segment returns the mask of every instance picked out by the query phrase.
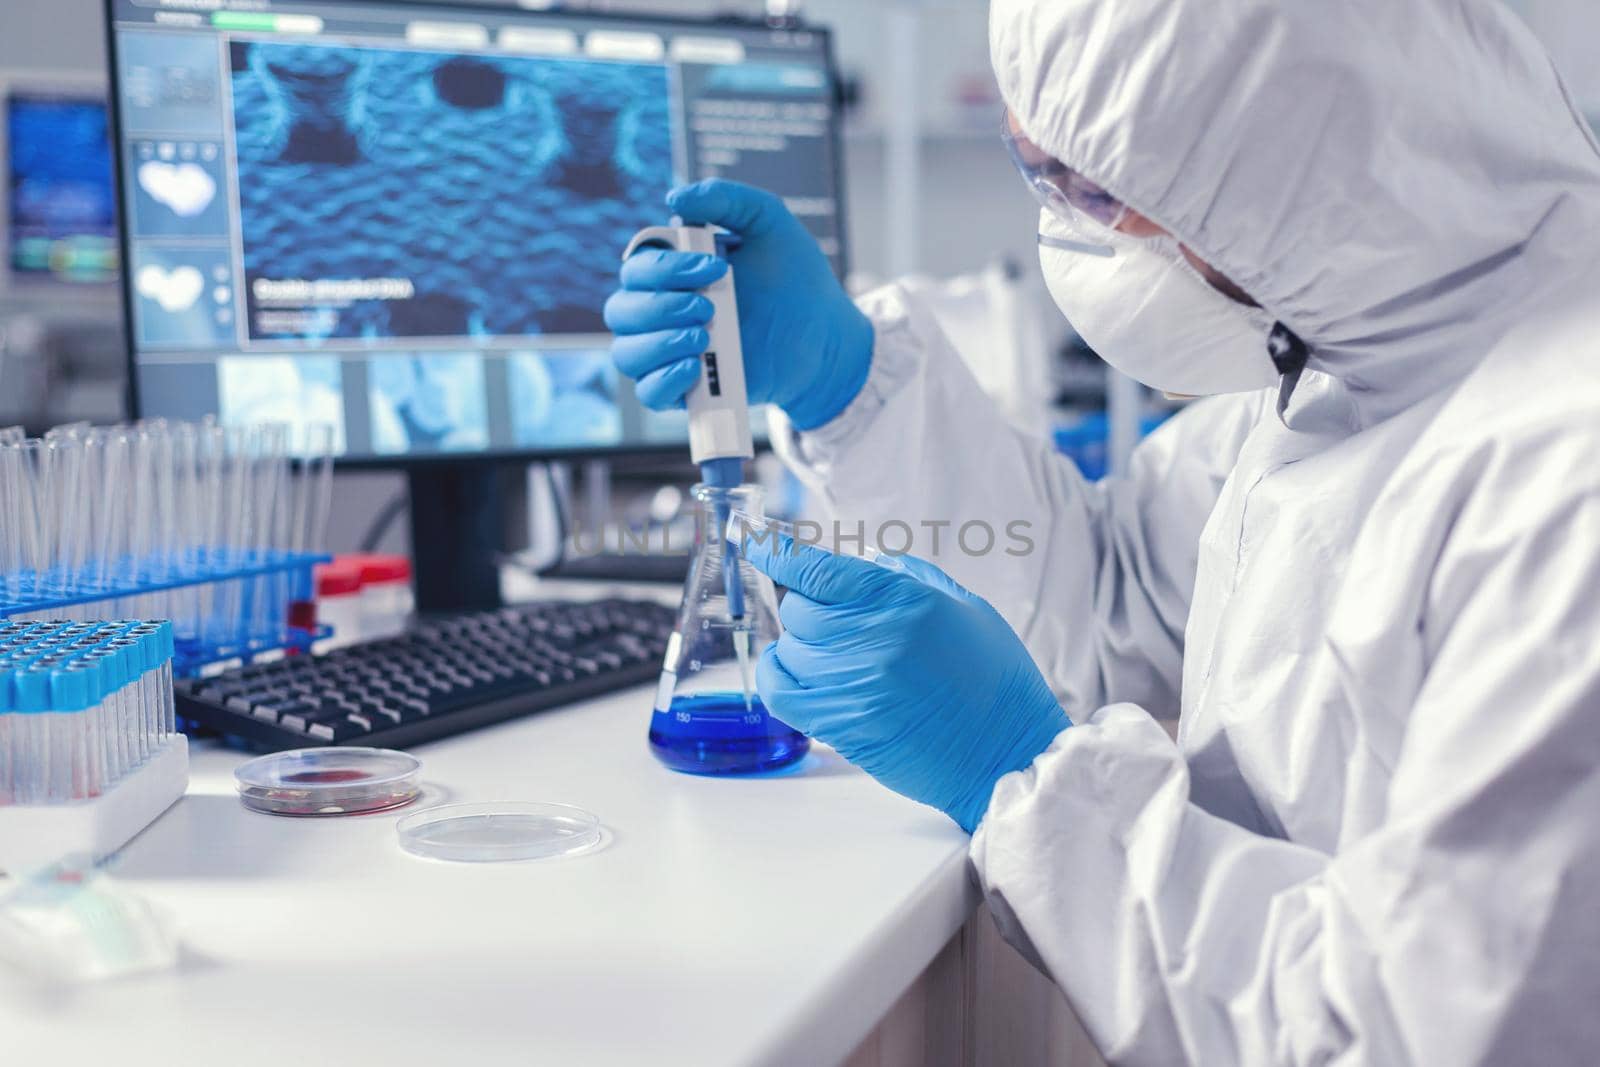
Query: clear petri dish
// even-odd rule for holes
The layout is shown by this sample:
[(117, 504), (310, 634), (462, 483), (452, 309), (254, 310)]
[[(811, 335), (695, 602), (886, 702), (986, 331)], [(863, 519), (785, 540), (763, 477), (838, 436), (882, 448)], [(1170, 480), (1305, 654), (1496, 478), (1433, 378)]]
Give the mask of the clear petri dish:
[(595, 848), (603, 839), (598, 817), (580, 808), (556, 803), (512, 802), (444, 805), (417, 811), (400, 819), (396, 827), (403, 850), (429, 858), (466, 862), (496, 862), (554, 858), (583, 852)]
[(235, 779), (242, 803), (254, 810), (285, 816), (328, 816), (370, 813), (398, 808), (415, 800), (420, 792), (420, 761), (405, 753), (383, 749), (356, 747), (331, 747), (278, 752), (251, 760), (236, 768)]

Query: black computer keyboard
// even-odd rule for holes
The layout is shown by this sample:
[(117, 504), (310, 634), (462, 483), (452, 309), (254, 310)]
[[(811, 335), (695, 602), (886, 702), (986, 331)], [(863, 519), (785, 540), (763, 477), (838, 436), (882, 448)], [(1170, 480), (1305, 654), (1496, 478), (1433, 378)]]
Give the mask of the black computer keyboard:
[(293, 656), (176, 683), (177, 713), (201, 726), (269, 750), (344, 744), (400, 748), (657, 679), (676, 613), (671, 607), (644, 601), (609, 599), (590, 602), (545, 602), (421, 623), (403, 636), (344, 647), (319, 655)]

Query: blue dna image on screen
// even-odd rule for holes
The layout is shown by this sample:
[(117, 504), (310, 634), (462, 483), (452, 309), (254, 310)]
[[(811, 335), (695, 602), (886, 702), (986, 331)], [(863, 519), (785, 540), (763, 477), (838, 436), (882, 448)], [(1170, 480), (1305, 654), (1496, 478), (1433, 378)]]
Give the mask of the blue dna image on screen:
[(372, 441), (375, 452), (388, 454), (479, 450), (490, 445), (483, 358), (479, 353), (428, 353), (412, 355), (387, 355), (373, 360), (368, 367)]
[(116, 268), (116, 214), (106, 108), (102, 102), (19, 96), (9, 100), (7, 127), (10, 161), (9, 190), (11, 269), (24, 273), (48, 273), (70, 281), (98, 281), (112, 276)]
[(658, 65), (236, 41), (230, 53), (249, 334), (255, 340), (522, 336), (604, 332), (600, 308), (614, 280), (619, 252), (637, 229), (661, 222), (674, 171), (666, 70)]

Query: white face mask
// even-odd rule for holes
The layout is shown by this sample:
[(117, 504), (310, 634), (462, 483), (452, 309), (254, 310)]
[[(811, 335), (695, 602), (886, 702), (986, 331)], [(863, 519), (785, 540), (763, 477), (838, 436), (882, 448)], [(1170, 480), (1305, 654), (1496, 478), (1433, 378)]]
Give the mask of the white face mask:
[(1275, 322), (1265, 311), (1240, 304), (1214, 289), (1188, 261), (1172, 238), (1136, 238), (1109, 229), (1089, 243), (1049, 211), (1040, 214), (1040, 241), (1059, 242), (1064, 248), (1040, 243), (1040, 261), (1051, 297), (1088, 345), (1118, 370), (1158, 391), (1193, 396), (1249, 391), (1277, 386), (1280, 375), (1268, 352), (1268, 338)]

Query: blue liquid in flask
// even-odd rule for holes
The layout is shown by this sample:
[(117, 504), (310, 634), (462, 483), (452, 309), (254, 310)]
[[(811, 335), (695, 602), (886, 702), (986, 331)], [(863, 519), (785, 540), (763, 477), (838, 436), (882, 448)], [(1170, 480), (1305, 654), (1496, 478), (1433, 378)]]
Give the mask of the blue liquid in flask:
[(758, 697), (747, 707), (743, 693), (716, 692), (674, 697), (666, 711), (654, 711), (648, 738), (655, 756), (669, 768), (683, 772), (707, 775), (727, 775), (755, 773), (783, 768), (800, 759), (809, 749), (809, 741), (804, 735), (771, 716)]

